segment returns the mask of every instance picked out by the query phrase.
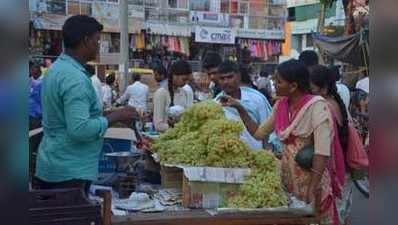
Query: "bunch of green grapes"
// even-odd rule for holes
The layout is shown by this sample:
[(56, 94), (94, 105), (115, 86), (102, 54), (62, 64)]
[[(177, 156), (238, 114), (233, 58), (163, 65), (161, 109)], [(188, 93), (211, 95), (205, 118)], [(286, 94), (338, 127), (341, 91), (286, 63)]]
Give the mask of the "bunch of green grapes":
[(251, 175), (247, 179), (240, 189), (240, 193), (232, 198), (227, 200), (227, 207), (236, 208), (271, 208), (275, 207), (286, 206), (288, 201), (287, 196), (284, 192), (282, 187), (280, 175), (274, 171), (268, 172), (260, 171), (255, 169), (251, 171)]
[(194, 131), (198, 130), (201, 126), (209, 120), (215, 120), (225, 118), (223, 109), (222, 108), (219, 104), (213, 101), (209, 100), (210, 101), (205, 101), (195, 104), (184, 112), (179, 123), (183, 124), (184, 127), (188, 128), (189, 131)]
[(198, 132), (190, 132), (177, 139), (169, 140), (167, 141), (157, 142), (153, 145), (159, 155), (163, 163), (181, 164), (197, 166), (202, 162), (203, 163), (205, 158), (207, 154), (206, 150), (206, 146), (200, 141)]
[(243, 123), (242, 122), (230, 120), (225, 118), (222, 118), (213, 120), (209, 120), (201, 126), (200, 131), (204, 134), (219, 135), (227, 133), (230, 134), (235, 134), (239, 136), (242, 131), (243, 131), (244, 127)]
[(202, 125), (206, 123), (210, 120), (215, 120), (224, 118), (224, 113), (222, 107), (218, 104), (212, 101), (203, 101), (195, 104), (184, 112), (180, 119), (178, 123), (176, 123), (174, 128), (168, 129), (165, 133), (161, 134), (157, 142), (163, 142), (180, 138), (190, 132), (198, 131)]
[(251, 152), (249, 158), (250, 162), (251, 174), (246, 178), (245, 183), (241, 186), (239, 195), (227, 200), (227, 206), (234, 208), (259, 208), (278, 207), (287, 205), (287, 196), (283, 189), (278, 162), (278, 160), (271, 152), (263, 151)]
[(208, 155), (206, 163), (210, 166), (229, 168), (248, 168), (251, 162), (250, 157), (251, 151), (247, 144), (239, 139), (239, 135), (226, 133), (217, 136), (215, 135), (209, 137), (208, 148)]
[(278, 170), (279, 164), (278, 166), (278, 161), (272, 152), (268, 151), (257, 151), (255, 152), (251, 152), (250, 159), (250, 168), (255, 169), (259, 171), (269, 172), (272, 171), (274, 172)]
[(225, 163), (218, 163), (215, 159), (209, 160), (207, 158), (209, 151), (213, 151), (216, 145), (219, 146), (222, 144), (213, 143), (209, 145), (209, 137), (220, 137), (225, 134), (230, 135), (231, 141), (235, 140), (235, 141), (239, 140), (239, 135), (243, 128), (243, 124), (238, 122), (232, 121), (225, 118), (222, 107), (218, 104), (212, 101), (205, 101), (193, 105), (193, 106), (183, 113), (181, 120), (176, 124), (174, 128), (169, 129), (156, 140), (153, 146), (153, 150), (159, 154), (160, 158), (163, 162), (174, 163), (178, 163), (190, 165), (200, 165), (211, 166), (222, 165)]

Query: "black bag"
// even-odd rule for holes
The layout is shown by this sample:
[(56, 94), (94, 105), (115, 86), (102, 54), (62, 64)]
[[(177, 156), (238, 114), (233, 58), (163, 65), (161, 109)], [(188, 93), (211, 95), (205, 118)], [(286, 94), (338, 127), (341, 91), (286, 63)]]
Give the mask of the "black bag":
[(309, 170), (312, 168), (312, 163), (314, 156), (314, 146), (312, 145), (310, 145), (303, 148), (296, 154), (295, 159), (296, 162), (302, 169)]

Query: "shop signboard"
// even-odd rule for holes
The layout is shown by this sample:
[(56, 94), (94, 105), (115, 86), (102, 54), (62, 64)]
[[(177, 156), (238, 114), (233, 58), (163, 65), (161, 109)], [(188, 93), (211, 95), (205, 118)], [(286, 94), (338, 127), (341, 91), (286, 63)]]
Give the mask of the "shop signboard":
[[(93, 1), (92, 14), (98, 21), (104, 25), (104, 32), (120, 32), (119, 21), (119, 5), (114, 3)], [(144, 11), (138, 8), (133, 6), (129, 6), (129, 33), (139, 33), (143, 26), (143, 20), (136, 20), (137, 17), (141, 18), (145, 18)]]
[(301, 21), (296, 21), (292, 22), (292, 34), (305, 34), (309, 33), (314, 32), (317, 30), (317, 19), (309, 19), (311, 20)]
[(229, 15), (224, 13), (205, 12), (199, 11), (191, 11), (190, 14), (191, 22), (195, 23), (204, 24), (220, 25), (224, 26), (228, 26), (229, 24)]
[(257, 39), (276, 40), (280, 40), (284, 39), (284, 31), (282, 30), (270, 30), (250, 29), (239, 29), (237, 33), (237, 36), (241, 38)]
[(143, 7), (141, 6), (132, 5), (128, 5), (128, 15), (129, 17), (145, 19), (145, 11)]
[(92, 15), (97, 18), (103, 18), (114, 19), (118, 19), (119, 15), (119, 9), (118, 4), (113, 4), (105, 2), (94, 1), (92, 7)]
[(32, 18), (34, 28), (36, 29), (43, 30), (62, 30), (62, 27), (67, 18), (65, 15), (62, 15), (52, 14), (43, 13), (39, 15), (35, 14), (33, 14), (31, 20)]
[(190, 26), (184, 25), (178, 25), (164, 24), (153, 22), (146, 22), (145, 24), (145, 28), (150, 31), (151, 34), (168, 35), (173, 36), (177, 36), (190, 37), (192, 32), (192, 28)]
[(29, 0), (29, 9), (31, 12), (44, 13), (54, 14), (65, 15), (66, 13), (66, 5), (65, 1), (58, 1), (40, 0)]
[[(97, 18), (118, 19), (119, 17), (119, 5), (115, 3), (104, 2), (94, 1), (92, 4), (92, 15)], [(145, 19), (145, 11), (143, 7), (141, 6), (132, 5), (128, 5), (128, 15), (129, 17)]]
[(197, 25), (195, 32), (195, 41), (198, 42), (210, 43), (229, 44), (235, 44), (236, 32), (235, 30), (227, 28), (206, 27), (198, 26)]
[[(302, 21), (293, 21), (292, 24), (292, 34), (306, 34), (314, 32), (318, 31), (317, 30), (318, 19), (311, 19), (310, 20)], [(330, 17), (332, 18), (326, 18), (325, 20), (325, 24), (337, 25), (337, 24), (334, 17)]]

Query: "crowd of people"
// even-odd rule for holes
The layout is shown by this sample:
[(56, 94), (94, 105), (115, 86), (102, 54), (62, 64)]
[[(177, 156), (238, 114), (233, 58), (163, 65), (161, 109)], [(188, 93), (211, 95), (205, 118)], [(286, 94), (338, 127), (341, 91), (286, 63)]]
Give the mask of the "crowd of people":
[[(275, 75), (262, 71), (258, 79), (252, 81), (249, 69), (230, 60), (224, 60), (215, 52), (208, 52), (202, 60), (203, 73), (209, 77), (209, 98), (221, 104), (227, 118), (243, 122), (246, 129), (241, 133), (241, 137), (255, 152), (271, 148), (281, 160), (282, 180), (288, 191), (301, 200), (313, 204), (323, 224), (346, 224), (350, 212), (352, 197), (352, 181), (350, 177), (350, 168), (346, 158), (349, 141), (348, 128), (352, 123), (350, 112), (350, 92), (346, 86), (342, 84), (338, 67), (319, 65), (317, 52), (305, 50), (298, 59), (292, 59), (277, 65)], [(103, 28), (94, 18), (79, 15), (70, 17), (63, 26), (63, 34), (65, 50), (52, 65), (47, 74), (42, 79), (39, 68), (35, 65), (31, 65), (30, 80), (29, 116), (32, 127), (43, 126), (43, 136), (38, 150), (35, 178), (42, 189), (75, 187), (86, 189), (91, 181), (97, 180), (99, 154), (102, 148), (103, 137), (108, 127), (116, 123), (124, 123), (129, 126), (132, 120), (140, 120), (148, 110), (149, 87), (142, 82), (139, 74), (133, 74), (133, 83), (119, 96), (114, 92), (115, 75), (111, 74), (102, 78), (87, 69), (86, 64), (95, 57), (99, 47), (99, 35)], [(197, 100), (191, 65), (186, 60), (177, 60), (167, 69), (161, 64), (153, 64), (154, 77), (158, 84), (157, 88), (153, 95), (153, 108), (152, 119), (155, 131), (162, 133), (174, 125), (183, 111), (193, 105)], [(309, 148), (313, 153), (313, 158), (309, 166), (296, 160), (297, 156)], [(354, 100), (359, 103), (358, 114), (366, 114), (367, 96)], [(369, 78), (364, 78), (358, 82), (357, 88), (369, 94)], [(122, 107), (113, 110), (115, 104)]]

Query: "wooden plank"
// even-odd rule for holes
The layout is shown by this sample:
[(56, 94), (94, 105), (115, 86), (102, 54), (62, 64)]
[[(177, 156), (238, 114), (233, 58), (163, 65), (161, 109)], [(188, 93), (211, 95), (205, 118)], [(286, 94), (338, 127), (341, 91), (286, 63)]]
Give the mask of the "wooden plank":
[(102, 191), (100, 194), (100, 195), (104, 200), (102, 217), (103, 219), (103, 225), (112, 225), (111, 216), (112, 218), (111, 204), (112, 206), (112, 197), (110, 191)]
[(188, 211), (155, 213), (149, 214), (139, 213), (129, 216), (119, 217), (113, 217), (112, 222), (113, 225), (166, 225), (187, 225), (185, 224), (194, 225), (294, 225), (308, 225), (317, 221), (314, 217), (308, 217), (286, 213), (239, 213), (224, 215), (218, 215), (212, 216), (203, 210), (192, 210)]
[(188, 179), (184, 176), (183, 175), (182, 190), (182, 206), (186, 208), (188, 208), (191, 202), (191, 194), (190, 196), (191, 189), (188, 183)]

